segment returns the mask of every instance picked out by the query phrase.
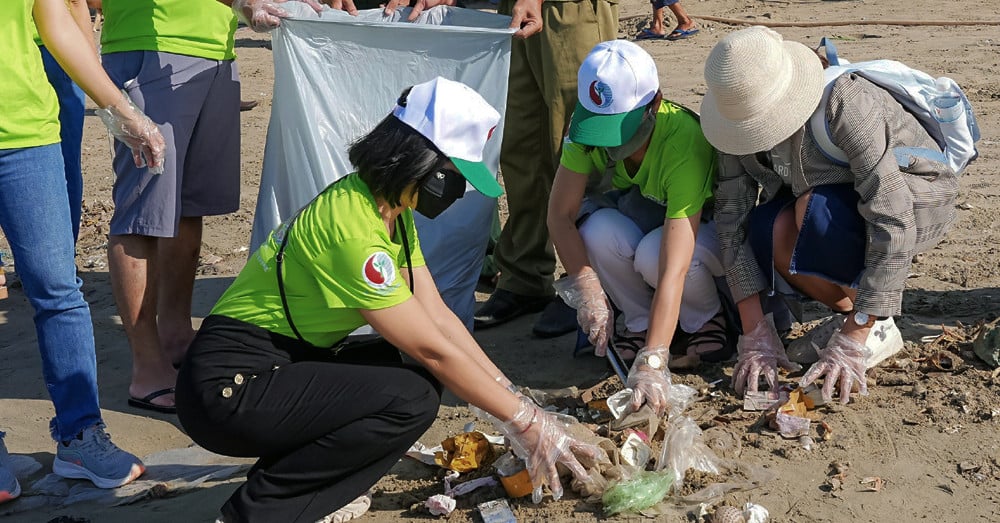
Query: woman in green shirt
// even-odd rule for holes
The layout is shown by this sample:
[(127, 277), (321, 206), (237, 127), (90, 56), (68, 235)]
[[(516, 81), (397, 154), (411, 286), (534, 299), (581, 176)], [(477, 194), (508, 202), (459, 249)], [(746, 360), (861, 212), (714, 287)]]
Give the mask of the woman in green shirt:
[[(222, 521), (345, 521), (364, 512), (371, 502), (366, 493), (436, 419), (442, 385), (488, 414), (528, 464), (539, 500), (545, 482), (557, 499), (563, 493), (554, 464), (563, 463), (582, 481), (588, 478), (576, 455), (595, 459), (604, 452), (571, 438), (553, 416), (512, 391), (511, 383), (483, 352), (461, 321), (445, 306), (423, 261), (413, 221), (413, 209), (432, 219), (465, 193), (466, 180), (487, 197), (499, 197), (502, 190), (482, 161), (482, 150), (500, 117), (471, 87), (438, 77), (404, 92), (392, 114), (350, 148), (348, 156), (358, 171), (330, 185), (258, 249), (202, 325), (181, 368), (176, 389), (177, 413), (187, 433), (204, 448), (226, 455), (261, 457), (222, 509)], [(340, 343), (350, 332), (369, 323), (386, 342), (354, 347)], [(403, 365), (398, 351), (408, 355), (420, 365)]]

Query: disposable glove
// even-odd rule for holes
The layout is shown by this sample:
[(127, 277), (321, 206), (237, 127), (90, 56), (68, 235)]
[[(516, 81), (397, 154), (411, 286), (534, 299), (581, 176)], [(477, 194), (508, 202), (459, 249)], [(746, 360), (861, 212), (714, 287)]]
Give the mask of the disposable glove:
[(627, 377), (626, 386), (632, 389), (631, 406), (634, 411), (638, 411), (644, 403), (648, 404), (659, 417), (666, 411), (669, 404), (669, 393), (671, 385), (671, 376), (667, 366), (669, 358), (669, 348), (662, 345), (652, 347), (646, 347), (639, 351)]
[(151, 174), (162, 174), (165, 152), (165, 141), (158, 128), (140, 109), (135, 106), (123, 90), (121, 100), (117, 102), (96, 110), (95, 114), (99, 117), (115, 138), (125, 144), (132, 151), (134, 162), (137, 167), (147, 166)]
[[(268, 32), (280, 25), (280, 18), (284, 18), (289, 16), (288, 12), (279, 5), (287, 0), (234, 0), (231, 7), (239, 20), (256, 32)], [(317, 13), (321, 11), (322, 7), (316, 0), (301, 0), (314, 9)]]
[(801, 370), (801, 366), (789, 360), (775, 328), (772, 314), (767, 314), (751, 331), (740, 336), (737, 344), (738, 360), (733, 373), (732, 383), (737, 393), (742, 395), (746, 389), (751, 392), (757, 392), (759, 378), (762, 372), (770, 389), (775, 390), (777, 383), (777, 371), (778, 365), (789, 371)]
[(825, 401), (831, 401), (836, 383), (840, 381), (840, 403), (845, 404), (849, 403), (851, 390), (857, 383), (861, 395), (868, 395), (865, 363), (871, 352), (861, 343), (841, 333), (837, 332), (833, 335), (825, 348), (818, 351), (819, 360), (812, 365), (800, 381), (800, 386), (805, 387), (821, 377), (825, 378), (822, 390), (822, 396)]
[(602, 357), (606, 355), (608, 340), (614, 328), (610, 304), (604, 292), (597, 274), (593, 269), (586, 268), (581, 273), (557, 280), (554, 284), (556, 291), (566, 304), (577, 310), (577, 321), (595, 348), (595, 354)]
[(580, 462), (579, 458), (589, 463), (609, 461), (606, 452), (594, 445), (584, 443), (570, 436), (565, 427), (553, 413), (546, 412), (525, 397), (520, 397), (521, 405), (516, 414), (508, 421), (502, 422), (493, 417), (489, 417), (499, 431), (504, 434), (516, 455), (524, 460), (533, 485), (532, 501), (538, 504), (542, 498), (542, 486), (547, 485), (555, 500), (559, 500), (564, 492), (558, 473), (556, 464), (561, 463), (570, 471), (576, 480), (589, 489), (596, 489), (597, 485), (589, 485), (594, 481)]

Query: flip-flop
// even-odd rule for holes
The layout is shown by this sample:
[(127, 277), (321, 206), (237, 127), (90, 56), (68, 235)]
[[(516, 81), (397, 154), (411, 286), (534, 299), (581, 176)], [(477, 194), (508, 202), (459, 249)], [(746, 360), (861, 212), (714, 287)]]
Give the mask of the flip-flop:
[(176, 390), (172, 387), (167, 387), (153, 392), (141, 398), (129, 397), (128, 404), (133, 407), (163, 413), (172, 414), (176, 414), (176, 407), (172, 406), (156, 404), (151, 401), (157, 398), (169, 394), (173, 394)]
[(665, 40), (673, 41), (690, 38), (701, 31), (697, 28), (693, 28), (688, 30), (678, 29), (674, 29), (670, 34), (665, 36)]
[(643, 30), (635, 36), (635, 40), (653, 40), (662, 39), (666, 38), (666, 35), (654, 32), (648, 28)]

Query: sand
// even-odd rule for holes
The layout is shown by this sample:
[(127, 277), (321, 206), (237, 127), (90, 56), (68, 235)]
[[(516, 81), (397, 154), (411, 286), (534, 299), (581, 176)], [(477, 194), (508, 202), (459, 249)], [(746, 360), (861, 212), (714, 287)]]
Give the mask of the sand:
[[(935, 75), (948, 75), (962, 85), (976, 109), (983, 135), (979, 158), (962, 177), (958, 220), (946, 240), (912, 267), (899, 323), (907, 343), (900, 370), (878, 369), (869, 396), (846, 406), (821, 409), (823, 419), (832, 429), (832, 438), (824, 441), (813, 429), (813, 450), (755, 427), (758, 415), (744, 413), (728, 382), (733, 363), (705, 367), (699, 374), (680, 374), (676, 380), (701, 388), (721, 379), (708, 398), (689, 410), (701, 427), (741, 443), (726, 456), (771, 471), (774, 479), (759, 488), (726, 496), (730, 505), (752, 501), (768, 508), (774, 521), (867, 521), (932, 519), (943, 522), (1000, 521), (1000, 380), (972, 355), (965, 327), (930, 345), (920, 341), (949, 327), (995, 318), (1000, 310), (1000, 200), (998, 131), (1000, 127), (1000, 28), (993, 26), (942, 27), (878, 24), (779, 29), (787, 37), (815, 46), (823, 35), (837, 37), (841, 55), (854, 60), (893, 58)], [(108, 140), (96, 117), (87, 117), (83, 148), (85, 198), (78, 261), (95, 326), (102, 406), (110, 431), (119, 445), (141, 456), (191, 444), (174, 417), (135, 410), (126, 404), (131, 358), (110, 291), (105, 250), (112, 178)], [(237, 273), (246, 258), (270, 107), (273, 76), (268, 37), (241, 28), (236, 35), (245, 99), (260, 100), (260, 107), (243, 114), (243, 189), (240, 210), (232, 215), (207, 219), (194, 304), (196, 326)], [(54, 449), (45, 425), (52, 414), (41, 374), (30, 309), (20, 289), (12, 288), (10, 299), (0, 301), (0, 424), (12, 453), (34, 457), (45, 466), (31, 480), (41, 478), (51, 465)], [(688, 0), (683, 3), (692, 15), (707, 15), (763, 23), (801, 21), (1000, 20), (1000, 5), (991, 0), (794, 1)], [(593, 357), (571, 358), (574, 336), (539, 341), (529, 334), (534, 317), (525, 317), (499, 328), (475, 334), (486, 351), (517, 383), (537, 388), (593, 385), (608, 375), (603, 361)], [(99, 521), (213, 521), (220, 506), (240, 480), (213, 482), (180, 496), (113, 508), (94, 503), (18, 511), (20, 500), (0, 507), (0, 514), (16, 511), (6, 522), (44, 522), (63, 515)], [(701, 33), (689, 40), (641, 42), (656, 60), (666, 97), (697, 109), (705, 89), (701, 66), (711, 47), (735, 26), (699, 19)], [(360, 521), (418, 521), (432, 517), (414, 504), (443, 491), (438, 470), (405, 459), (375, 486), (372, 508)], [(519, 521), (601, 521), (600, 507), (569, 493), (563, 500), (535, 505), (524, 499), (511, 502)], [(420, 440), (434, 446), (473, 419), (461, 402), (448, 394), (435, 424)], [(638, 0), (622, 1), (622, 36), (633, 35), (648, 23), (649, 4)], [(500, 496), (499, 490), (486, 490), (461, 498), (450, 522), (480, 521), (473, 504)], [(925, 358), (942, 351), (959, 363), (940, 370)], [(886, 482), (879, 492), (867, 491), (861, 480), (878, 476)], [(845, 475), (831, 481), (833, 463), (848, 464)], [(683, 510), (661, 520), (686, 521)], [(810, 320), (822, 316), (819, 307), (806, 309)], [(638, 520), (640, 516), (618, 516), (614, 520)]]

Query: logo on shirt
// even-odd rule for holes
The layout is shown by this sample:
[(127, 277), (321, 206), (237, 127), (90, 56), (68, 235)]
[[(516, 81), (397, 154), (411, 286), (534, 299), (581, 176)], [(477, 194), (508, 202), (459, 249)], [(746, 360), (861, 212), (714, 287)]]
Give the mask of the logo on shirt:
[(611, 105), (613, 98), (613, 93), (611, 87), (603, 82), (595, 80), (590, 85), (589, 92), (589, 96), (592, 102), (599, 108), (605, 108)]
[(393, 285), (396, 278), (396, 271), (391, 257), (386, 253), (381, 250), (370, 255), (366, 260), (363, 266), (362, 272), (362, 276), (368, 285), (376, 289), (384, 289)]

